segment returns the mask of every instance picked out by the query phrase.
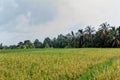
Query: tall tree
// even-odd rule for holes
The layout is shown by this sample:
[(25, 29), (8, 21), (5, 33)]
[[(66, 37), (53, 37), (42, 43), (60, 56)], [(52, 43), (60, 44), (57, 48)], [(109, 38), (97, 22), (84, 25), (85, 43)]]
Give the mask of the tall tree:
[(107, 23), (103, 23), (99, 26), (101, 27), (99, 30), (100, 38), (101, 42), (100, 40), (102, 47), (109, 47), (108, 38), (109, 40), (109, 34), (108, 36), (109, 32), (110, 25), (106, 22)]
[(47, 46), (52, 47), (52, 40), (48, 37), (44, 39), (43, 45), (44, 47)]
[(81, 48), (83, 46), (84, 42), (84, 32), (81, 28), (79, 31), (78, 29), (79, 35), (79, 48)]
[(4, 48), (2, 42), (0, 45), (0, 49), (3, 49)]
[(92, 46), (93, 42), (93, 32), (95, 31), (94, 28), (95, 27), (88, 26), (86, 27), (84, 33), (85, 31), (85, 45), (84, 46), (88, 47), (92, 47), (93, 45)]
[(26, 47), (23, 42), (19, 42), (17, 46), (19, 49), (26, 49)]
[(71, 44), (70, 44), (72, 48), (73, 47), (74, 49), (75, 45), (75, 36), (73, 31), (71, 31), (71, 36), (72, 34), (71, 41), (70, 40)]
[(59, 48), (63, 48), (68, 47), (68, 45), (69, 41), (67, 37), (61, 34), (59, 35), (58, 36), (57, 41)]
[(119, 33), (118, 34), (119, 30), (114, 27), (111, 27), (110, 34), (111, 32), (110, 37), (112, 38), (108, 39), (111, 41), (112, 47), (120, 47), (120, 44)]
[(34, 48), (35, 47), (33, 43), (29, 40), (25, 40), (24, 42), (24, 46), (25, 45), (27, 49), (32, 48)]
[(42, 42), (40, 42), (37, 38), (34, 42), (35, 49), (36, 48), (42, 48), (43, 46), (42, 47)]
[(109, 30), (110, 26), (107, 22), (105, 23), (103, 23), (99, 26), (101, 26), (100, 30), (101, 32), (101, 36), (105, 37), (108, 33), (108, 28)]

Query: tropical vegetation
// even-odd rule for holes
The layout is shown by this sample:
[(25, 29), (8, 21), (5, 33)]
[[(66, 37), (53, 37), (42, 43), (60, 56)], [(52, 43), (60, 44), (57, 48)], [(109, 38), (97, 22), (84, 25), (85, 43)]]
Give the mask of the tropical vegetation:
[(99, 27), (99, 29), (97, 30), (94, 29), (94, 27), (88, 26), (84, 29), (79, 29), (76, 33), (72, 31), (70, 31), (72, 32), (65, 35), (61, 34), (56, 37), (52, 39), (48, 38), (50, 37), (45, 38), (43, 42), (39, 41), (39, 39), (37, 39), (33, 42), (29, 40), (26, 40), (22, 42), (22, 41), (17, 44), (18, 45), (3, 46), (2, 42), (0, 45), (0, 49), (21, 49), (38, 48), (87, 48), (91, 47), (102, 48), (108, 47), (106, 48), (116, 48), (120, 47), (120, 27), (111, 26), (110, 24), (106, 23), (102, 23)]

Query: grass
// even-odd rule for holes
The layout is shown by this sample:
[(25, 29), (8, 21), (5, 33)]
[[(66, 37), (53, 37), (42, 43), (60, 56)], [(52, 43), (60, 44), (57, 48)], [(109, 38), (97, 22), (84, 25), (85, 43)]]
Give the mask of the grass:
[[(84, 77), (84, 80), (105, 80), (110, 79), (115, 80), (115, 76), (114, 78), (110, 78), (110, 77), (113, 73), (116, 74), (119, 72), (120, 74), (120, 69), (119, 69), (120, 65), (119, 62), (120, 62), (119, 58), (120, 54), (120, 49), (115, 49), (109, 48), (103, 49), (99, 48), (83, 48), (79, 49), (34, 49), (16, 50), (1, 50), (0, 53), (0, 80), (83, 80)], [(107, 68), (103, 66), (108, 66)], [(120, 79), (120, 76), (117, 77)], [(106, 75), (107, 73), (107, 76), (105, 76)], [(104, 75), (103, 74), (104, 72)]]
[[(106, 74), (108, 75), (106, 72), (100, 79), (98, 76), (100, 76), (100, 74), (103, 74), (103, 72), (110, 71), (111, 66), (112, 66), (113, 62), (115, 62), (116, 60), (120, 59), (120, 56), (112, 58), (100, 64), (96, 65), (90, 68), (90, 69), (88, 69), (88, 71), (78, 78), (78, 80), (115, 80), (116, 78), (115, 76), (114, 79), (110, 79), (111, 76), (112, 76), (112, 74), (111, 75), (109, 75), (109, 77), (107, 77), (107, 78), (105, 77), (106, 76)], [(99, 75), (98, 75), (99, 74)], [(102, 78), (102, 79), (101, 79)]]

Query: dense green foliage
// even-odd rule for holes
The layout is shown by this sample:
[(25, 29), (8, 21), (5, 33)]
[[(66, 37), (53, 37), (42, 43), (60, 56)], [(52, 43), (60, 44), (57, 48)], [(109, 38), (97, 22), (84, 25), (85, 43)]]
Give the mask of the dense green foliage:
[(20, 49), (37, 48), (78, 48), (99, 47), (120, 47), (120, 27), (117, 28), (117, 27), (109, 25), (110, 24), (104, 23), (100, 25), (98, 30), (97, 31), (93, 28), (95, 27), (88, 26), (83, 30), (84, 29), (80, 29), (75, 33), (72, 31), (66, 35), (61, 35), (63, 34), (58, 35), (58, 37), (56, 37), (52, 39), (51, 39), (48, 37), (44, 39), (43, 43), (41, 42), (37, 39), (33, 42), (32, 42), (29, 40), (25, 40), (24, 42), (20, 42), (16, 45), (4, 46), (1, 44), (0, 45), (0, 49), (17, 49), (22, 48)]
[(49, 49), (23, 49), (5, 50), (0, 50), (0, 80), (117, 80), (115, 79), (119, 80), (120, 78), (119, 73), (120, 75), (120, 49), (112, 49), (106, 48), (108, 49), (104, 49), (98, 48), (100, 49), (94, 48), (96, 49), (92, 48), (70, 49), (51, 49), (47, 48)]

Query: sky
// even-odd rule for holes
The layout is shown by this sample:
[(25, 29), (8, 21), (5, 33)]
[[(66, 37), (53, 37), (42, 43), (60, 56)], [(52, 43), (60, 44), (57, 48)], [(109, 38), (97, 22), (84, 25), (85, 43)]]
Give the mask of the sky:
[(45, 37), (51, 37), (49, 38), (57, 37), (57, 35), (62, 34), (66, 34), (71, 32), (72, 31), (78, 32), (77, 31), (78, 29), (82, 29), (89, 25), (96, 28), (97, 29), (99, 25), (105, 22), (107, 22), (112, 25), (119, 26), (120, 24), (120, 4), (119, 6), (120, 0), (0, 0), (0, 43), (2, 43), (5, 45), (16, 44), (20, 41), (29, 40), (33, 41), (36, 39), (40, 39), (38, 40), (43, 41)]

